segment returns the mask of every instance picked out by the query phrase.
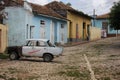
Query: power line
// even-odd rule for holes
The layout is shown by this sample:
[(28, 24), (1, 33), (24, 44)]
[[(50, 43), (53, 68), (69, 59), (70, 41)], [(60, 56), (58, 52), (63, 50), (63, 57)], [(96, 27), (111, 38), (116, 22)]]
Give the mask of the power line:
[[(105, 2), (105, 6), (104, 8), (104, 4), (99, 4), (98, 7), (94, 8), (94, 6), (92, 10), (91, 8), (90, 10), (91, 6), (90, 4), (84, 7), (81, 7), (78, 9), (82, 11), (83, 9), (84, 12), (90, 14), (88, 13), (93, 13), (93, 9), (97, 10), (96, 11), (96, 13), (103, 12), (108, 9), (109, 11), (109, 9), (113, 4), (114, 1), (109, 1), (111, 2)], [(105, 9), (105, 7), (106, 7), (106, 8)]]

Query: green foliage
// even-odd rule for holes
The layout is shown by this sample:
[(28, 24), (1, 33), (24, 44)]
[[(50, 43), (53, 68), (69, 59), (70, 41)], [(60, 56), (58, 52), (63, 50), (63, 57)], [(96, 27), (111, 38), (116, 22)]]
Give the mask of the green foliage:
[(20, 72), (15, 68), (8, 68), (8, 69), (11, 75), (12, 74)]
[(69, 1), (66, 5), (71, 6), (72, 5)]
[(97, 79), (100, 80), (111, 80), (110, 77), (102, 77), (101, 79)]
[(7, 80), (18, 80), (15, 78), (10, 78)]
[[(71, 6), (73, 5), (69, 2), (67, 3), (66, 4), (67, 6)], [(60, 3), (65, 4), (64, 1), (63, 3), (61, 0)]]
[(80, 78), (84, 78), (85, 80), (90, 78), (89, 74), (90, 76), (89, 72), (81, 72), (78, 70), (69, 70), (65, 71), (62, 71), (57, 74), (61, 75), (65, 75), (71, 77)]
[(0, 79), (6, 79), (6, 76), (4, 75), (0, 75)]
[(1, 52), (0, 57), (0, 59), (7, 59), (8, 57), (8, 55), (6, 54), (2, 54)]
[(114, 30), (119, 30), (120, 28), (120, 0), (119, 2), (115, 2), (113, 7), (111, 9), (110, 16), (109, 21), (110, 19), (110, 27), (116, 29)]
[(86, 80), (90, 80), (90, 72), (87, 70), (82, 70), (84, 71), (79, 70), (79, 67), (77, 66), (72, 66), (66, 65), (62, 68), (66, 69), (58, 72), (58, 74), (61, 76), (73, 77), (77, 79)]

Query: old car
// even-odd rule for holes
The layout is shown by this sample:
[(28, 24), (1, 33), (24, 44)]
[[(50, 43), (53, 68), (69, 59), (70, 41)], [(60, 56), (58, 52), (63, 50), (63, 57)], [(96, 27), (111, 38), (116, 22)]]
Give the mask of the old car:
[(62, 55), (63, 51), (63, 48), (62, 47), (58, 47), (52, 44), (49, 40), (45, 39), (27, 39), (26, 41), (26, 45), (22, 46), (12, 46), (7, 48), (7, 52), (9, 55), (10, 60), (15, 60), (19, 59), (19, 58), (24, 56), (25, 57), (37, 57), (44, 58), (42, 59), (46, 62), (49, 62), (53, 60), (54, 58), (54, 57)]

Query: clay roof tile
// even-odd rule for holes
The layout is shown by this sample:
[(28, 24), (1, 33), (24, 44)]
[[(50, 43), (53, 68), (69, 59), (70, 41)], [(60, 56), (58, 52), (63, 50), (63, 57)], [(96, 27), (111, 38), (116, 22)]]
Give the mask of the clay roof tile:
[(106, 19), (110, 17), (109, 14), (110, 13), (105, 13), (107, 14), (100, 15), (95, 18), (97, 19)]
[(35, 4), (30, 3), (32, 7), (33, 11), (34, 12), (38, 14), (41, 14), (54, 17), (58, 18), (65, 19), (65, 18), (58, 14), (54, 11), (53, 10), (48, 8), (45, 6), (43, 6)]

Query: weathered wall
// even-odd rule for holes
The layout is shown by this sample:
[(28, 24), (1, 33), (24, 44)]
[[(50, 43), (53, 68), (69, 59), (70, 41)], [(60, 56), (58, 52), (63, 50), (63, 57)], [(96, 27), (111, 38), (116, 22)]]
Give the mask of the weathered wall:
[[(45, 21), (45, 38), (50, 39), (50, 34), (51, 36), (50, 30), (51, 24), (52, 26), (51, 22), (54, 22), (54, 40), (51, 41), (60, 43), (64, 42), (62, 43), (67, 43), (67, 22), (63, 20), (59, 19), (56, 19), (48, 16), (46, 17), (41, 15), (37, 16), (33, 15), (33, 13), (28, 10), (24, 9), (26, 8), (20, 7), (6, 7), (5, 12), (9, 13), (8, 14), (8, 19), (6, 19), (4, 20), (4, 24), (7, 24), (8, 26), (8, 46), (20, 46), (25, 44), (27, 38), (28, 39), (33, 38), (40, 39), (41, 37), (40, 29), (41, 25), (40, 21), (43, 20)], [(64, 39), (62, 42), (61, 38), (62, 40), (61, 36), (61, 32), (64, 32)], [(64, 24), (64, 31), (62, 30), (61, 29), (61, 24)], [(32, 28), (30, 27), (33, 26)]]
[[(65, 21), (60, 19), (56, 19), (48, 16), (43, 15), (45, 16), (41, 15), (37, 15), (33, 17), (33, 23), (35, 27), (33, 32), (36, 32), (33, 34), (33, 38), (37, 38), (38, 39), (42, 38), (41, 35), (42, 34), (41, 29), (42, 25), (45, 31), (44, 32), (45, 37), (43, 37), (52, 41), (50, 42), (56, 43), (54, 42), (61, 43), (67, 43), (67, 21)], [(40, 24), (40, 21), (43, 20), (45, 24), (43, 25)], [(62, 30), (61, 28), (61, 24), (63, 24), (64, 28)], [(54, 27), (51, 31), (51, 26), (55, 26)], [(51, 38), (52, 34), (53, 36), (54, 39), (51, 39)], [(64, 34), (63, 37), (63, 41), (62, 38), (62, 34)], [(51, 32), (52, 30), (52, 33)]]
[(101, 39), (101, 29), (96, 27), (90, 27), (90, 41), (95, 40)]
[[(67, 17), (68, 20), (71, 20), (69, 21), (68, 22), (68, 39), (72, 39), (72, 41), (86, 40), (86, 39), (88, 35), (87, 30), (89, 24), (90, 27), (91, 21), (91, 20), (85, 17), (81, 16), (80, 15), (68, 12)], [(85, 27), (83, 30), (83, 23), (85, 23)], [(79, 26), (78, 27), (78, 28), (75, 27)]]
[(7, 46), (7, 26), (0, 24), (0, 53), (3, 53), (5, 50)]
[(27, 10), (22, 7), (6, 7), (4, 11), (8, 13), (8, 19), (4, 19), (4, 24), (7, 24), (8, 26), (8, 46), (20, 46), (25, 44), (26, 36), (26, 35), (27, 29), (26, 31), (27, 26), (31, 26), (32, 24), (31, 20), (32, 22), (32, 16), (31, 12)]
[[(102, 29), (102, 22), (108, 22), (108, 33), (106, 34), (111, 35), (116, 35), (116, 33), (117, 31), (113, 29), (110, 28), (109, 21), (108, 19), (99, 19), (95, 20), (94, 24), (95, 22), (95, 27), (97, 27), (101, 29)], [(118, 32), (120, 35), (120, 30)], [(92, 23), (93, 25), (93, 20)]]

